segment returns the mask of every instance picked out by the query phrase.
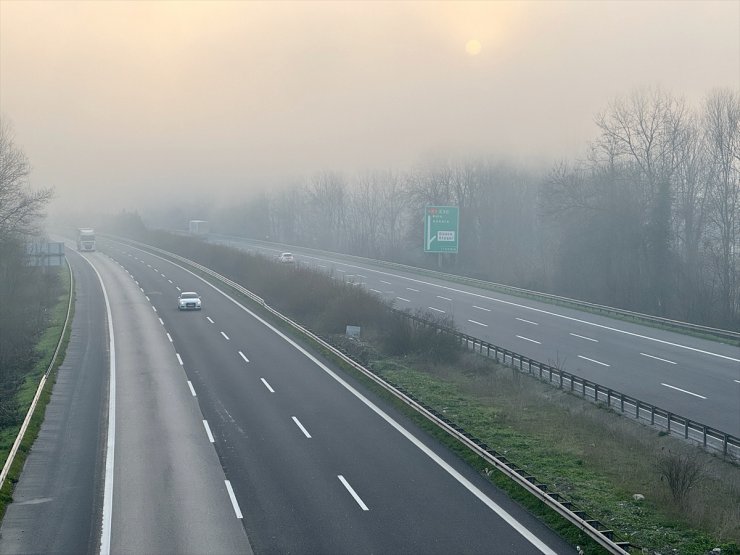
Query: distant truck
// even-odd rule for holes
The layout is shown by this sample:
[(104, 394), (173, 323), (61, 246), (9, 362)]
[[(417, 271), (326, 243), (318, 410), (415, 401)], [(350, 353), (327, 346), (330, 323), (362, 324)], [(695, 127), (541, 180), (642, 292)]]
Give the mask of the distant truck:
[(90, 228), (79, 228), (77, 236), (77, 251), (96, 251), (95, 234), (94, 229)]
[(189, 233), (192, 235), (205, 235), (209, 233), (209, 226), (208, 221), (200, 220), (189, 220)]

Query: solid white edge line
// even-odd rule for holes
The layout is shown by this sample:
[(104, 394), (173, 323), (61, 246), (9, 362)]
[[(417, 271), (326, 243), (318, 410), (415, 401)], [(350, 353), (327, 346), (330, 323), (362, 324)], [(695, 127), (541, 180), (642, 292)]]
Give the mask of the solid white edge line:
[(104, 298), (108, 323), (109, 345), (109, 362), (108, 427), (107, 431), (103, 503), (102, 526), (100, 545), (100, 555), (109, 555), (111, 547), (114, 467), (115, 453), (115, 416), (116, 412), (115, 343), (112, 320), (112, 314), (106, 288), (103, 282), (102, 277), (90, 260), (83, 256), (82, 257), (92, 268), (99, 280)]
[(298, 419), (297, 417), (293, 416), (292, 415), (292, 419), (294, 422), (300, 429), (306, 437), (306, 438), (310, 438), (312, 437), (306, 429)]
[(342, 475), (338, 475), (338, 478), (360, 507), (364, 511), (369, 511), (369, 509), (363, 501)]
[(222, 331), (220, 332), (223, 337), (227, 340), (230, 340), (229, 336), (224, 332)]
[(197, 396), (193, 386), (190, 380), (187, 381), (187, 382), (193, 397), (195, 397)]
[(534, 325), (540, 325), (536, 322), (535, 322), (517, 317), (515, 319), (522, 322)]
[(215, 441), (211, 431), (208, 423), (207, 420), (203, 419), (202, 421), (206, 432), (210, 443), (215, 443)]
[(578, 355), (579, 358), (595, 363), (602, 366), (609, 367), (610, 367), (610, 365), (606, 363), (580, 355)]
[(569, 335), (582, 339), (587, 340), (593, 342), (599, 342), (599, 340), (591, 338), (573, 333), (569, 333)]
[(225, 483), (229, 497), (231, 501), (235, 514), (237, 519), (243, 519), (243, 516), (238, 504), (237, 500), (229, 480), (225, 480)]
[(246, 356), (242, 351), (238, 351), (239, 354), (243, 359), (246, 363), (248, 363), (250, 362), (248, 358)]
[(176, 356), (180, 365), (183, 366), (183, 362), (181, 357), (178, 352), (177, 354), (176, 352)]
[[(172, 264), (187, 272), (229, 300), (296, 349), (320, 368), (403, 436), (429, 458), (444, 470), (484, 504), (545, 555), (558, 555), (549, 547), (506, 511), (482, 492), (482, 491), (407, 430), (304, 348), (271, 324), (210, 282), (192, 271), (174, 262), (168, 260)], [(148, 253), (165, 261), (166, 260), (157, 254)]]
[(707, 397), (696, 393), (673, 386), (669, 384), (663, 383), (661, 383), (661, 385), (693, 396), (706, 400), (708, 398)]
[(483, 323), (468, 319), (468, 322), (479, 325), (479, 326), (488, 327), (488, 325)]
[(265, 379), (266, 378), (260, 378), (262, 382), (268, 390), (270, 393), (274, 393), (275, 391)]
[(675, 365), (677, 364), (676, 362), (661, 358), (641, 352), (640, 355), (653, 359), (671, 364)]

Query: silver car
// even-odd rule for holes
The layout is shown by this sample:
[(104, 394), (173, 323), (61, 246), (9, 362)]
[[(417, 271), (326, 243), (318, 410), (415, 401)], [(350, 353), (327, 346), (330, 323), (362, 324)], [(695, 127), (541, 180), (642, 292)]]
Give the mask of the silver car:
[(200, 310), (202, 307), (202, 302), (200, 296), (195, 292), (181, 292), (178, 298), (178, 310)]

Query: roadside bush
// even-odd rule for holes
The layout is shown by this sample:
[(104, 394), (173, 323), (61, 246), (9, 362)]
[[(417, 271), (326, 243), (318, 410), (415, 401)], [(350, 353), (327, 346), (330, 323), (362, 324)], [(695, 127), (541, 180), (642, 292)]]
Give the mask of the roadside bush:
[(676, 453), (669, 450), (662, 450), (656, 461), (656, 468), (662, 481), (666, 482), (675, 503), (681, 508), (685, 508), (690, 492), (703, 478), (705, 474), (705, 465), (702, 460), (695, 452), (680, 452)]

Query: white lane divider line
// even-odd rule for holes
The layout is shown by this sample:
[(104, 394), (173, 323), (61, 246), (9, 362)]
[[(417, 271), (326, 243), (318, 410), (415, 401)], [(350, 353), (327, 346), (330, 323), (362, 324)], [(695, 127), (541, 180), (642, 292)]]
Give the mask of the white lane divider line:
[(230, 340), (230, 339), (226, 333), (222, 331), (220, 332), (221, 334), (227, 341)]
[(338, 478), (343, 485), (356, 501), (363, 511), (368, 511), (369, 509), (362, 500), (359, 496), (342, 475), (338, 475)]
[(187, 381), (190, 390), (193, 397), (196, 397), (196, 393), (192, 384), (190, 380)]
[(137, 286), (140, 285), (138, 281), (135, 280), (135, 283)]
[(172, 344), (173, 340), (170, 334), (167, 332), (166, 334), (168, 339)]
[(248, 363), (250, 362), (248, 358), (246, 356), (242, 351), (238, 351), (239, 354), (246, 363)]
[(162, 273), (161, 274), (160, 273), (161, 277), (166, 278), (166, 275)]
[(155, 306), (153, 305), (152, 304), (152, 308), (155, 313), (157, 312), (157, 310)]
[(483, 323), (476, 321), (468, 319), (468, 322), (484, 327), (488, 327), (488, 324)]
[(370, 291), (377, 292), (375, 293), (382, 294), (382, 292), (380, 290), (374, 289), (371, 288)]
[(407, 303), (411, 301), (405, 298), (400, 297), (396, 297), (396, 299), (401, 300), (399, 301), (407, 302)]
[(181, 288), (178, 286), (176, 286), (176, 289), (179, 291), (181, 291)]
[(452, 301), (452, 299), (450, 298), (438, 295), (437, 294), (437, 298), (448, 301)]
[(386, 281), (384, 280), (380, 280), (380, 282), (384, 284), (391, 285), (391, 282)]
[(206, 319), (212, 324), (216, 323), (211, 319), (211, 318), (207, 316)]
[(661, 385), (693, 396), (706, 400), (707, 398), (706, 396), (700, 395), (696, 393), (673, 386), (665, 383), (661, 383)]
[(159, 318), (160, 324), (164, 326), (164, 323), (161, 317)]
[(478, 306), (474, 305), (473, 304), (473, 308), (476, 309), (481, 310), (487, 312), (491, 312), (491, 309)]
[(295, 423), (300, 429), (306, 437), (306, 438), (310, 438), (312, 437), (306, 429), (298, 419), (297, 417), (293, 416), (292, 415), (292, 419)]
[(242, 513), (240, 509), (232, 487), (229, 480), (225, 480), (225, 483), (228, 493), (230, 499), (236, 515), (236, 519), (243, 519)]
[(158, 272), (158, 269), (157, 268), (153, 268), (154, 273), (155, 272)]
[(149, 297), (145, 295), (146, 300), (149, 301), (150, 301), (150, 298)]
[(171, 279), (168, 279), (168, 281), (170, 284), (174, 284), (173, 283)]
[(144, 289), (140, 287), (140, 291), (143, 293), (144, 293)]
[(406, 287), (407, 290), (418, 293), (419, 292), (421, 292), (417, 289), (411, 288), (410, 287)]
[(147, 264), (147, 267), (151, 268), (152, 266), (149, 264)]
[(593, 342), (600, 342), (596, 339), (595, 339), (580, 335), (572, 333), (569, 333), (569, 335), (582, 339)]
[(347, 271), (342, 269), (336, 268), (338, 269), (334, 269), (338, 272), (344, 273)]
[(516, 337), (523, 340), (537, 344), (541, 344), (541, 342), (522, 336), (518, 335), (514, 336)]
[(325, 268), (327, 267), (326, 265), (318, 264), (317, 263), (317, 267)]
[(268, 390), (269, 392), (273, 393), (275, 392), (273, 388), (270, 385), (264, 378), (260, 378), (262, 382)]
[(183, 366), (183, 362), (181, 357), (178, 352), (177, 354), (176, 352), (176, 356), (180, 365)]
[(740, 384), (740, 380), (734, 380), (734, 382), (738, 383), (739, 384)]
[(444, 313), (446, 312), (444, 310), (429, 306), (427, 308), (433, 311), (434, 311), (445, 314)]
[(577, 356), (580, 358), (596, 364), (607, 367), (610, 367), (610, 365), (606, 363), (580, 355)]
[(215, 441), (208, 423), (204, 418), (203, 423), (204, 427), (206, 431), (208, 438), (211, 443), (215, 443)]
[(643, 356), (660, 361), (675, 365), (676, 364), (678, 364), (676, 362), (661, 358), (651, 355), (644, 353), (640, 353), (641, 356)]
[(515, 319), (524, 323), (530, 324), (533, 325), (540, 325), (536, 322), (516, 317)]

